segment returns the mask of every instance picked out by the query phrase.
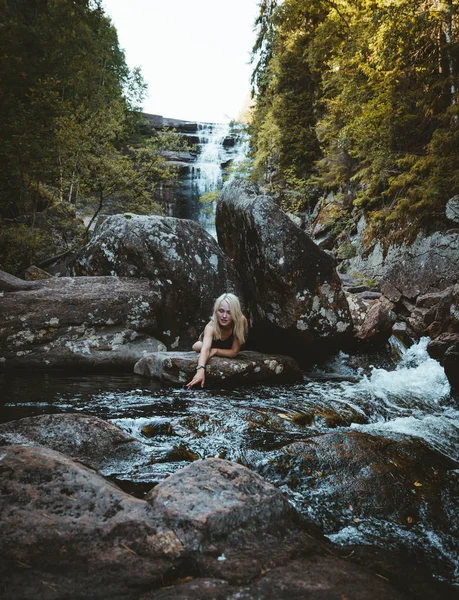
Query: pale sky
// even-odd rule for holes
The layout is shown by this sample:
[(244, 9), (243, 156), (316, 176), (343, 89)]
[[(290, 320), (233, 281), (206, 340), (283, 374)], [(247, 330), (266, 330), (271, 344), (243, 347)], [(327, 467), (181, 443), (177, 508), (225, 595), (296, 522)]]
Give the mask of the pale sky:
[(250, 90), (251, 67), (249, 63), (251, 50), (255, 37), (253, 25), (258, 12), (258, 0), (103, 0), (106, 12), (111, 18), (118, 32), (120, 46), (125, 50), (127, 63), (131, 68), (139, 66), (148, 85), (148, 96), (144, 102), (144, 111), (170, 118), (214, 122), (224, 122), (237, 117), (247, 101)]

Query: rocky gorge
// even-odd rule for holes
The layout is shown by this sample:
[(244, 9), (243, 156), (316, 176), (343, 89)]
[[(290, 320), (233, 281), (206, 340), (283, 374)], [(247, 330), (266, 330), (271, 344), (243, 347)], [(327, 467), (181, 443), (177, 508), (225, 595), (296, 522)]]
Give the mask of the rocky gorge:
[[(69, 263), (67, 276), (28, 282), (3, 273), (0, 279), (0, 368), (7, 379), (32, 368), (47, 374), (56, 369), (133, 371), (164, 382), (146, 392), (150, 380), (131, 379), (111, 403), (108, 422), (94, 415), (97, 393), (81, 407), (75, 399), (52, 400), (60, 414), (23, 417), (14, 386), (5, 385), (13, 417), (0, 426), (2, 486), (2, 585), (7, 598), (75, 598), (88, 597), (151, 598), (406, 598), (455, 598), (457, 534), (453, 519), (457, 506), (459, 456), (454, 451), (454, 404), (449, 405), (449, 386), (438, 362), (408, 354), (399, 375), (406, 380), (420, 367), (436, 392), (397, 393), (367, 391), (384, 374), (366, 367), (366, 378), (350, 353), (344, 359), (350, 366), (315, 397), (321, 375), (310, 365), (338, 350), (368, 352), (394, 334), (413, 340), (431, 334), (430, 352), (443, 360), (447, 373), (454, 373), (458, 316), (456, 267), (411, 296), (388, 279), (359, 287), (355, 277), (337, 274), (333, 257), (319, 247), (254, 185), (239, 180), (227, 186), (217, 207), (218, 243), (195, 222), (171, 217), (141, 217), (125, 213), (106, 218), (89, 242)], [(195, 356), (186, 352), (208, 319), (213, 300), (224, 289), (240, 294), (250, 321), (250, 349), (225, 366), (215, 358), (208, 363), (218, 389), (198, 392), (166, 391), (161, 385), (182, 385), (193, 368)], [(449, 414), (448, 426), (437, 437), (424, 439), (382, 426), (398, 419), (438, 419), (433, 405)], [(121, 491), (128, 474), (150, 489)], [(242, 366), (233, 383), (242, 389), (223, 390), (235, 364)], [(148, 400), (136, 423), (130, 411), (139, 410), (141, 389)], [(360, 386), (357, 397), (346, 386), (346, 375)], [(271, 388), (278, 371), (291, 383)], [(306, 377), (294, 360), (272, 354), (292, 354), (306, 370)], [(389, 283), (402, 293), (390, 292)]]

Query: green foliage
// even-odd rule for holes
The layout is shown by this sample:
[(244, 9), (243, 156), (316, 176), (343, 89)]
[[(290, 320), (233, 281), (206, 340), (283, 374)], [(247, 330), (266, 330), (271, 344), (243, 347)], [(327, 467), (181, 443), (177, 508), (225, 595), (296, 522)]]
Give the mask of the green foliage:
[[(2, 82), (0, 97), (0, 216), (9, 220), (39, 213), (48, 207), (65, 204), (79, 209), (93, 207), (97, 213), (107, 199), (121, 204), (120, 209), (147, 213), (161, 210), (152, 200), (153, 191), (160, 182), (175, 177), (175, 170), (166, 165), (164, 150), (180, 150), (184, 145), (179, 135), (169, 131), (161, 132), (146, 140), (142, 133), (142, 117), (139, 111), (146, 87), (139, 69), (129, 70), (118, 42), (117, 33), (98, 0), (37, 0), (8, 2), (0, 0), (0, 78)], [(33, 230), (26, 236), (24, 227), (10, 230), (11, 239), (16, 239), (20, 232), (24, 233), (25, 245), (41, 249), (46, 237)], [(22, 222), (35, 222), (33, 217)]]
[(48, 232), (38, 229), (32, 229), (28, 225), (21, 223), (16, 223), (8, 226), (2, 226), (0, 233), (0, 264), (2, 269), (10, 273), (19, 274), (30, 265), (38, 262), (46, 256), (52, 244), (52, 239)]
[(300, 0), (284, 0), (283, 4), (270, 11), (262, 2), (254, 51), (259, 58), (254, 71), (256, 106), (250, 128), (255, 177), (276, 192), (286, 208), (310, 204), (317, 198), (317, 193), (346, 191), (352, 200), (344, 209), (352, 215), (367, 213), (372, 237), (410, 237), (421, 229), (427, 230), (442, 226), (445, 202), (459, 191), (459, 131), (457, 98), (459, 59), (459, 0), (391, 0), (344, 0), (304, 2)]

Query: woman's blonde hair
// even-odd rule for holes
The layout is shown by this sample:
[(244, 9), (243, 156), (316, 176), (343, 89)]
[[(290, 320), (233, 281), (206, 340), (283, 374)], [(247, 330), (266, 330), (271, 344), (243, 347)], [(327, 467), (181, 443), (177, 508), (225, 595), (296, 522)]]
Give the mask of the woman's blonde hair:
[(215, 330), (214, 339), (221, 339), (221, 329), (217, 317), (217, 313), (220, 303), (226, 300), (229, 306), (233, 325), (233, 334), (238, 340), (242, 347), (245, 341), (244, 321), (245, 321), (241, 308), (240, 302), (237, 296), (231, 293), (223, 293), (215, 302), (213, 312), (211, 319), (213, 321)]

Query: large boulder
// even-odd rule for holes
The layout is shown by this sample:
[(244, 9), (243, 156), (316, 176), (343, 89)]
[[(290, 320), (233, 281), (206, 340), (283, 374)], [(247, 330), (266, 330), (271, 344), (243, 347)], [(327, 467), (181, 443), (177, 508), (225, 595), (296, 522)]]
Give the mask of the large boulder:
[(188, 550), (196, 550), (228, 537), (242, 528), (257, 534), (279, 532), (284, 533), (288, 528), (293, 529), (298, 526), (298, 516), (279, 490), (259, 476), (245, 467), (220, 459), (214, 458), (196, 462), (173, 474), (151, 491), (145, 498), (151, 504), (156, 515), (174, 531)]
[(132, 442), (133, 438), (129, 436), (116, 426), (93, 416), (73, 413), (69, 414), (51, 414), (28, 417), (14, 421), (0, 424), (0, 445), (40, 445), (80, 460), (93, 467), (98, 466), (101, 460), (116, 452), (118, 448)]
[[(294, 359), (288, 356), (264, 354), (252, 351), (243, 351), (235, 358), (231, 359), (219, 357), (212, 357), (208, 362), (206, 368), (206, 386), (227, 386), (258, 383), (285, 383), (304, 380), (302, 371)], [(138, 361), (134, 367), (134, 373), (177, 385), (183, 385), (192, 379), (195, 373), (198, 357), (196, 352), (183, 353), (179, 352), (156, 352), (147, 355)]]
[(184, 548), (175, 534), (161, 523), (148, 503), (129, 496), (95, 472), (57, 452), (37, 446), (12, 445), (1, 448), (0, 475), (1, 484), (0, 507), (2, 535), (0, 542), (0, 588), (3, 597), (16, 600), (64, 598), (125, 599), (138, 598), (143, 590), (160, 585), (184, 552)]
[(164, 345), (156, 340), (152, 335), (162, 335), (162, 329), (157, 319), (160, 303), (157, 293), (150, 288), (148, 280), (135, 280), (131, 278), (104, 277), (80, 278), (55, 278), (37, 281), (23, 282), (17, 278), (3, 277), (4, 283), (10, 289), (0, 294), (0, 370), (29, 368), (36, 369), (66, 368), (92, 370), (121, 369), (130, 371), (138, 360), (148, 352), (165, 349)]
[(225, 187), (217, 205), (216, 222), (219, 242), (243, 278), (244, 297), (251, 317), (250, 339), (255, 348), (264, 351), (293, 352), (306, 358), (308, 353), (316, 357), (321, 348), (333, 344), (341, 337), (352, 330), (350, 313), (335, 267), (334, 259), (315, 245), (305, 232), (295, 225), (283, 211), (268, 196), (260, 195), (258, 187), (246, 181), (236, 180)]
[(232, 265), (213, 238), (197, 223), (193, 221), (169, 217), (117, 214), (106, 218), (96, 231), (93, 237), (74, 259), (73, 266), (76, 274), (88, 276), (112, 275), (134, 277), (147, 277), (150, 282), (150, 290), (158, 297), (156, 317), (161, 329), (160, 339), (173, 349), (189, 349), (203, 329), (211, 314), (215, 299), (225, 292), (239, 293), (238, 277)]

